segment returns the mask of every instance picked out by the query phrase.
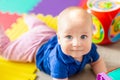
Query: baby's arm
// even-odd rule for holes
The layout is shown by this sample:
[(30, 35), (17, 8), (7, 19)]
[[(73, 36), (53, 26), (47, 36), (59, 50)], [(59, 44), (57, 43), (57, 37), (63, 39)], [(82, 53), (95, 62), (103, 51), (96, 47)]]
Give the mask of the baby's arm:
[(53, 80), (68, 80), (68, 78), (63, 79), (59, 79), (53, 78)]
[(107, 69), (105, 64), (102, 58), (101, 57), (95, 62), (91, 63), (92, 68), (96, 75), (99, 73), (103, 72), (107, 72)]

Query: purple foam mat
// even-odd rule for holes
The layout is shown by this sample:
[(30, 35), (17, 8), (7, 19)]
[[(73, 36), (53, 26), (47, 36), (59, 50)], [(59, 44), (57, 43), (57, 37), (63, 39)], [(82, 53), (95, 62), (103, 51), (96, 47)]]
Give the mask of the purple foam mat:
[(32, 9), (34, 10), (32, 10), (28, 13), (33, 13), (37, 14), (41, 13), (45, 15), (49, 15), (48, 14), (53, 16), (57, 16), (61, 11), (67, 7), (72, 6), (79, 6), (79, 5), (82, 0), (42, 0), (42, 2), (38, 3), (38, 5), (37, 6)]

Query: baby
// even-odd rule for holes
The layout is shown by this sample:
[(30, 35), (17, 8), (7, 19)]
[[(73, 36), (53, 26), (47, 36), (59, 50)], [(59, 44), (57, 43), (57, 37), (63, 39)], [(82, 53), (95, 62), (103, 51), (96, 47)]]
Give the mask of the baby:
[(33, 16), (30, 17), (28, 16), (24, 19), (29, 28), (29, 31), (24, 34), (19, 38), (16, 40), (12, 42), (11, 43), (9, 39), (5, 34), (1, 27), (0, 30), (0, 55), (4, 57), (9, 60), (24, 62), (30, 62), (35, 61), (38, 69), (50, 75), (53, 79), (54, 80), (68, 80), (69, 76), (70, 76), (79, 72), (83, 70), (86, 64), (90, 64), (95, 74), (102, 72), (106, 72), (107, 70), (103, 60), (100, 56), (97, 51), (97, 48), (93, 42), (92, 44), (92, 19), (90, 14), (86, 11), (81, 8), (77, 7), (73, 6), (75, 7), (69, 7), (63, 10), (58, 16), (58, 27), (57, 32), (56, 32), (48, 27), (42, 22), (40, 20)]

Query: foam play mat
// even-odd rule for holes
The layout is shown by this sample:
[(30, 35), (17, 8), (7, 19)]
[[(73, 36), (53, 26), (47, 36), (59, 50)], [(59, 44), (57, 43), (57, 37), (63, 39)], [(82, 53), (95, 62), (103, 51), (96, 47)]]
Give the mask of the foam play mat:
[(8, 61), (4, 59), (1, 57), (0, 58), (0, 76), (1, 74), (0, 80), (35, 80), (36, 76), (35, 72), (36, 70), (36, 65), (35, 67), (34, 63), (21, 63)]

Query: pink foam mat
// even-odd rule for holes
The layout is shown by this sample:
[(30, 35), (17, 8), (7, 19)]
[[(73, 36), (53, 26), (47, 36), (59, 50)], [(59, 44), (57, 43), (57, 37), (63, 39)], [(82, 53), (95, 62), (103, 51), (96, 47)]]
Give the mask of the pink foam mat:
[(11, 14), (7, 12), (8, 13), (4, 13), (0, 12), (0, 26), (3, 26), (5, 30), (8, 28), (10, 28), (13, 23), (16, 22), (17, 18), (22, 17), (20, 15), (16, 14)]

